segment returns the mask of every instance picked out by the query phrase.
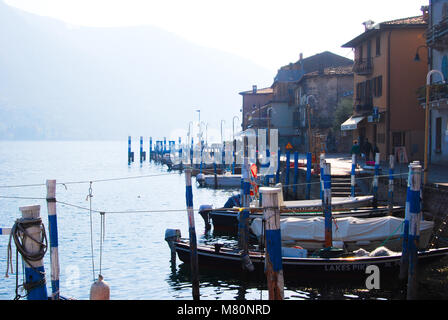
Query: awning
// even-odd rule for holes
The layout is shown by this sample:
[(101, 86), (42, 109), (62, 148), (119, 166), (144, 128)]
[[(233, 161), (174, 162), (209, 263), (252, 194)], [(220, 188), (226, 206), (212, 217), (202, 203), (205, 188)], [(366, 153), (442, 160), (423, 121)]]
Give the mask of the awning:
[(357, 127), (358, 123), (364, 119), (364, 117), (354, 117), (352, 116), (342, 124), (341, 125), (341, 130), (352, 130), (357, 129)]

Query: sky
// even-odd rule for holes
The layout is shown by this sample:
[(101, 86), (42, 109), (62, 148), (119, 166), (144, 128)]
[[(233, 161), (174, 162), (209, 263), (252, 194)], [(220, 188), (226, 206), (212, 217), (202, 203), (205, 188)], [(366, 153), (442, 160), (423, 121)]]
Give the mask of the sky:
[(363, 21), (372, 20), (376, 23), (405, 17), (421, 15), (420, 7), (428, 4), (429, 0), (344, 0), (340, 1), (330, 0), (313, 1), (293, 0), (278, 0), (274, 1), (258, 0), (229, 0), (223, 1), (207, 0), (26, 0), (5, 0), (6, 3), (29, 12), (62, 20), (72, 27), (81, 26), (108, 27), (146, 25), (152, 25), (176, 34), (185, 39), (199, 45), (225, 51), (247, 59), (275, 73), (282, 66), (298, 60), (301, 52), (305, 58), (324, 51), (329, 51), (353, 59), (353, 50), (340, 47), (364, 31)]

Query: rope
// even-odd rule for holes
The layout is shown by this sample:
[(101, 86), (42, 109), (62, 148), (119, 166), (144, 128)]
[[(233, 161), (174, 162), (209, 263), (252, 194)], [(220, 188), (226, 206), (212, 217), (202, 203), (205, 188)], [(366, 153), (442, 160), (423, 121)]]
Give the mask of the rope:
[(404, 225), (405, 220), (404, 219), (397, 228), (380, 244), (380, 247), (385, 245), (388, 241), (396, 232), (401, 226), (402, 228), (403, 223)]
[[(44, 258), (48, 248), (48, 242), (44, 226), (40, 217), (38, 218), (25, 218), (17, 219), (11, 230), (7, 252), (7, 268), (5, 277), (9, 277), (8, 272), (11, 267), (11, 273), (14, 273), (12, 266), (12, 255), (11, 240), (14, 240), (16, 248), (16, 296), (13, 300), (17, 300), (26, 296), (21, 296), (18, 292), (20, 287), (22, 287), (28, 292), (35, 288), (36, 288), (46, 284), (45, 273), (38, 270), (33, 267), (32, 262), (38, 261)], [(36, 282), (28, 283), (23, 282), (23, 284), (19, 286), (18, 279), (18, 253), (20, 253), (24, 262), (37, 273), (43, 275), (42, 279)], [(25, 248), (25, 242), (29, 239), (38, 244), (39, 250), (33, 254), (29, 253)], [(28, 233), (27, 228), (39, 226), (41, 230), (41, 239), (36, 239)]]
[(93, 198), (92, 191), (92, 182), (90, 182), (89, 191), (89, 193), (86, 199), (87, 200), (89, 200), (89, 205), (90, 225), (90, 234), (91, 250), (92, 270), (93, 277), (93, 281), (95, 281), (95, 275), (94, 256), (93, 236), (93, 231), (92, 212), (92, 196)]
[(105, 212), (102, 212), (100, 213), (101, 215), (100, 240), (100, 257), (99, 272), (99, 276), (102, 276), (102, 259), (103, 245), (105, 237)]

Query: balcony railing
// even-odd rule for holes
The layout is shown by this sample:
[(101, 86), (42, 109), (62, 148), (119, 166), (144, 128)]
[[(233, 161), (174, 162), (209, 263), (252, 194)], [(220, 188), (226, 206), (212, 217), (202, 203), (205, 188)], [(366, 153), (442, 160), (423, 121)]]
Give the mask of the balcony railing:
[(428, 46), (437, 49), (441, 49), (448, 48), (448, 17), (445, 17), (438, 23), (429, 28), (428, 29), (426, 33), (427, 43)]
[[(429, 101), (432, 102), (441, 100), (448, 99), (448, 84), (432, 84), (430, 86)], [(426, 103), (426, 86), (424, 86), (419, 88), (416, 92), (419, 103)]]
[(356, 100), (355, 104), (354, 109), (355, 114), (360, 115), (371, 114), (373, 110), (373, 102), (372, 97), (368, 97), (360, 100)]
[(369, 58), (365, 59), (356, 59), (352, 69), (354, 73), (358, 74), (359, 75), (368, 75), (372, 74), (373, 70), (373, 65), (372, 58)]

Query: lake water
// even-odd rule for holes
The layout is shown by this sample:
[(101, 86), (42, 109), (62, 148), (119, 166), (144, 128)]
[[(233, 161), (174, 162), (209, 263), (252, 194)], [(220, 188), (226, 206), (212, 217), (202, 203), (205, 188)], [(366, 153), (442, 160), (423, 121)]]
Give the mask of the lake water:
[[(57, 179), (56, 200), (88, 208), (89, 181), (140, 176), (144, 178), (92, 182), (92, 209), (105, 212), (105, 235), (103, 247), (101, 272), (111, 289), (111, 299), (192, 299), (189, 268), (178, 259), (174, 269), (170, 263), (170, 251), (164, 237), (166, 228), (180, 229), (183, 237), (188, 237), (188, 227), (185, 197), (185, 176), (176, 171), (168, 172), (167, 167), (145, 161), (141, 167), (138, 161), (138, 150), (134, 150), (137, 159), (131, 166), (127, 166), (127, 141), (93, 142), (54, 141), (50, 142), (0, 142), (0, 227), (11, 227), (16, 219), (21, 216), (19, 206), (41, 204), (41, 215), (48, 233), (48, 221), (46, 201), (42, 199), (17, 199), (12, 197), (45, 198), (46, 192), (45, 181), (49, 179)], [(60, 291), (62, 296), (78, 299), (89, 299), (89, 293), (93, 278), (90, 223), (90, 211), (58, 203), (57, 207), (59, 239)], [(251, 300), (268, 299), (265, 281), (250, 284), (232, 275), (214, 272), (200, 275), (200, 286), (201, 299), (246, 299)], [(193, 195), (194, 209), (203, 204), (210, 204), (216, 207), (222, 206), (233, 191), (228, 191), (197, 188), (193, 177)], [(287, 287), (284, 294), (286, 299), (304, 299), (325, 298), (323, 293), (314, 289)], [(93, 212), (93, 224), (95, 276), (99, 273), (100, 249), (100, 213)], [(10, 278), (0, 277), (0, 299), (13, 299), (15, 295), (15, 275), (11, 273)], [(195, 218), (198, 243), (203, 242), (214, 235), (204, 234), (204, 221), (196, 212)], [(5, 273), (8, 236), (0, 236), (0, 270)], [(51, 293), (50, 274), (50, 256), (48, 251), (45, 258), (47, 289)], [(331, 292), (330, 297), (351, 299), (360, 297), (343, 290), (339, 295)], [(232, 242), (234, 238), (222, 236), (220, 240)]]

